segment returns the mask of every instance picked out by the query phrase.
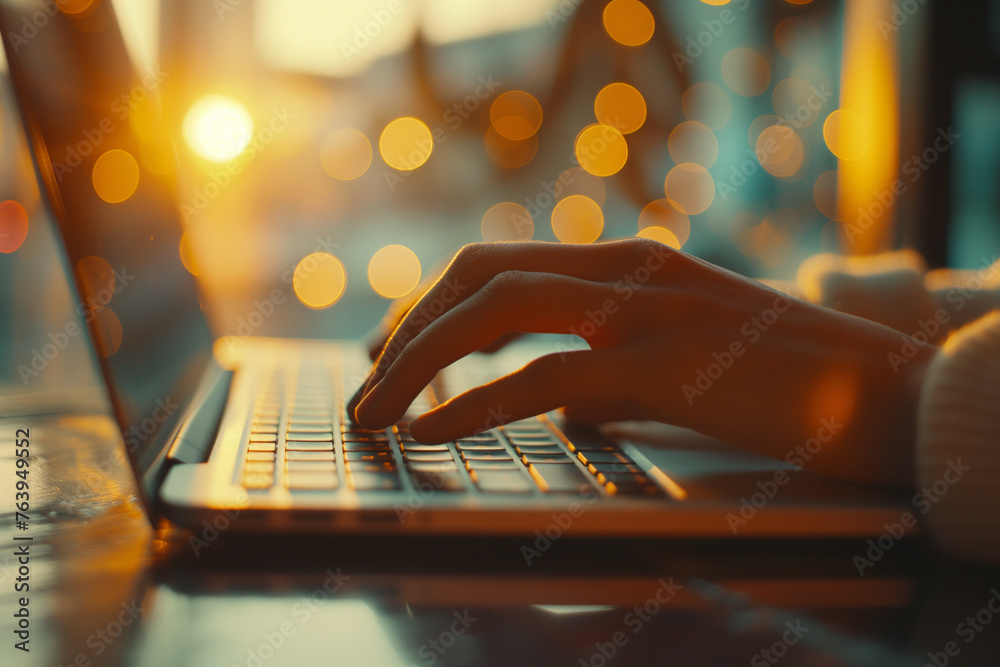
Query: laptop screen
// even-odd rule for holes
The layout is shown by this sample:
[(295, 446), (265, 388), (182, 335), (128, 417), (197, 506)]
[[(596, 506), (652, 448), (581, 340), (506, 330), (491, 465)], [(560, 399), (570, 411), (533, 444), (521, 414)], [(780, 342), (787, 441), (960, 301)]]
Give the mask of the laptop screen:
[(175, 161), (170, 142), (159, 131), (158, 89), (166, 74), (153, 70), (137, 73), (131, 64), (109, 2), (91, 3), (83, 13), (71, 14), (73, 3), (32, 2), (0, 0), (0, 23), (10, 71), (44, 192), (60, 231), (81, 301), (77, 309), (92, 339), (133, 464), (141, 476), (155, 462), (170, 431), (189, 402), (210, 357), (212, 337), (200, 305), (197, 285), (183, 265), (179, 252), (182, 230), (174, 195)]

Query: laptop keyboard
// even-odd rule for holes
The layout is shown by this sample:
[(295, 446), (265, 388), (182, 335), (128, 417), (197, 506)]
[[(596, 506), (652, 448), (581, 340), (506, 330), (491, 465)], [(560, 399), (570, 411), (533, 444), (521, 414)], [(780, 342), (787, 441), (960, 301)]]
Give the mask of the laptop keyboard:
[(354, 425), (346, 414), (345, 401), (348, 391), (334, 391), (332, 372), (324, 365), (303, 365), (294, 375), (276, 371), (263, 381), (257, 393), (242, 468), (242, 483), (248, 490), (265, 491), (279, 485), (293, 491), (331, 491), (347, 488), (357, 493), (420, 490), (454, 494), (517, 495), (596, 493), (609, 496), (662, 497), (666, 494), (624, 451), (612, 444), (584, 444), (570, 442), (552, 429), (545, 417), (527, 419), (444, 444), (424, 445), (411, 438), (409, 422), (436, 404), (433, 390), (429, 387), (412, 405), (403, 419), (391, 428), (375, 431)]

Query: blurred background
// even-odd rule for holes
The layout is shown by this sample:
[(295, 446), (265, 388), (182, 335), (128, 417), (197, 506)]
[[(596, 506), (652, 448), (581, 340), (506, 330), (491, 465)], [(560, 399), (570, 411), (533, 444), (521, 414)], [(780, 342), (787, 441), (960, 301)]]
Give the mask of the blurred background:
[[(391, 299), (406, 295), (465, 242), (526, 239), (582, 243), (638, 235), (649, 236), (746, 275), (792, 280), (801, 259), (820, 251), (867, 254), (900, 247), (918, 248), (930, 266), (985, 267), (1000, 254), (1000, 166), (999, 1), (947, 3), (936, 0), (545, 0), (57, 0), (52, 10), (70, 14), (88, 30), (104, 30), (97, 3), (112, 2), (135, 68), (137, 84), (112, 105), (109, 117), (129, 125), (142, 147), (137, 156), (110, 150), (93, 164), (93, 188), (109, 205), (129, 199), (141, 169), (176, 176), (183, 237), (176, 252), (203, 288), (203, 307), (216, 334), (356, 338), (372, 328)], [(4, 65), (0, 101), (0, 292), (1, 381), (7, 393), (23, 392), (26, 385), (18, 371), (76, 316), (49, 217), (41, 200)], [(86, 343), (77, 336), (31, 384), (32, 391), (92, 382)]]

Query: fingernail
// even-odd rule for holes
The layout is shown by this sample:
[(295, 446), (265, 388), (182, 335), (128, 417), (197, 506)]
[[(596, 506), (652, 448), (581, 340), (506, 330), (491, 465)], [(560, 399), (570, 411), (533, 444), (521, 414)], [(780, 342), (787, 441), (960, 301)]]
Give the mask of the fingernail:
[(355, 413), (358, 406), (363, 398), (367, 393), (367, 390), (372, 379), (372, 374), (370, 371), (365, 380), (349, 401), (347, 407), (347, 415), (353, 420), (355, 420)]
[(372, 412), (377, 406), (379, 389), (381, 381), (373, 386), (361, 399), (354, 409), (353, 414), (356, 422), (370, 428), (370, 419), (366, 421), (365, 417), (370, 417)]

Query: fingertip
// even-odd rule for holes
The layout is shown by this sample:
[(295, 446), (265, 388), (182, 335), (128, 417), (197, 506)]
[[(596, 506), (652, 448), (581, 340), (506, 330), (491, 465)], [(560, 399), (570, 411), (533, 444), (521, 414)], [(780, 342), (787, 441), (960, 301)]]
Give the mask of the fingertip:
[(443, 423), (440, 417), (440, 410), (435, 409), (421, 415), (410, 424), (410, 434), (419, 442), (426, 444), (440, 444), (451, 441), (443, 432), (441, 427)]

